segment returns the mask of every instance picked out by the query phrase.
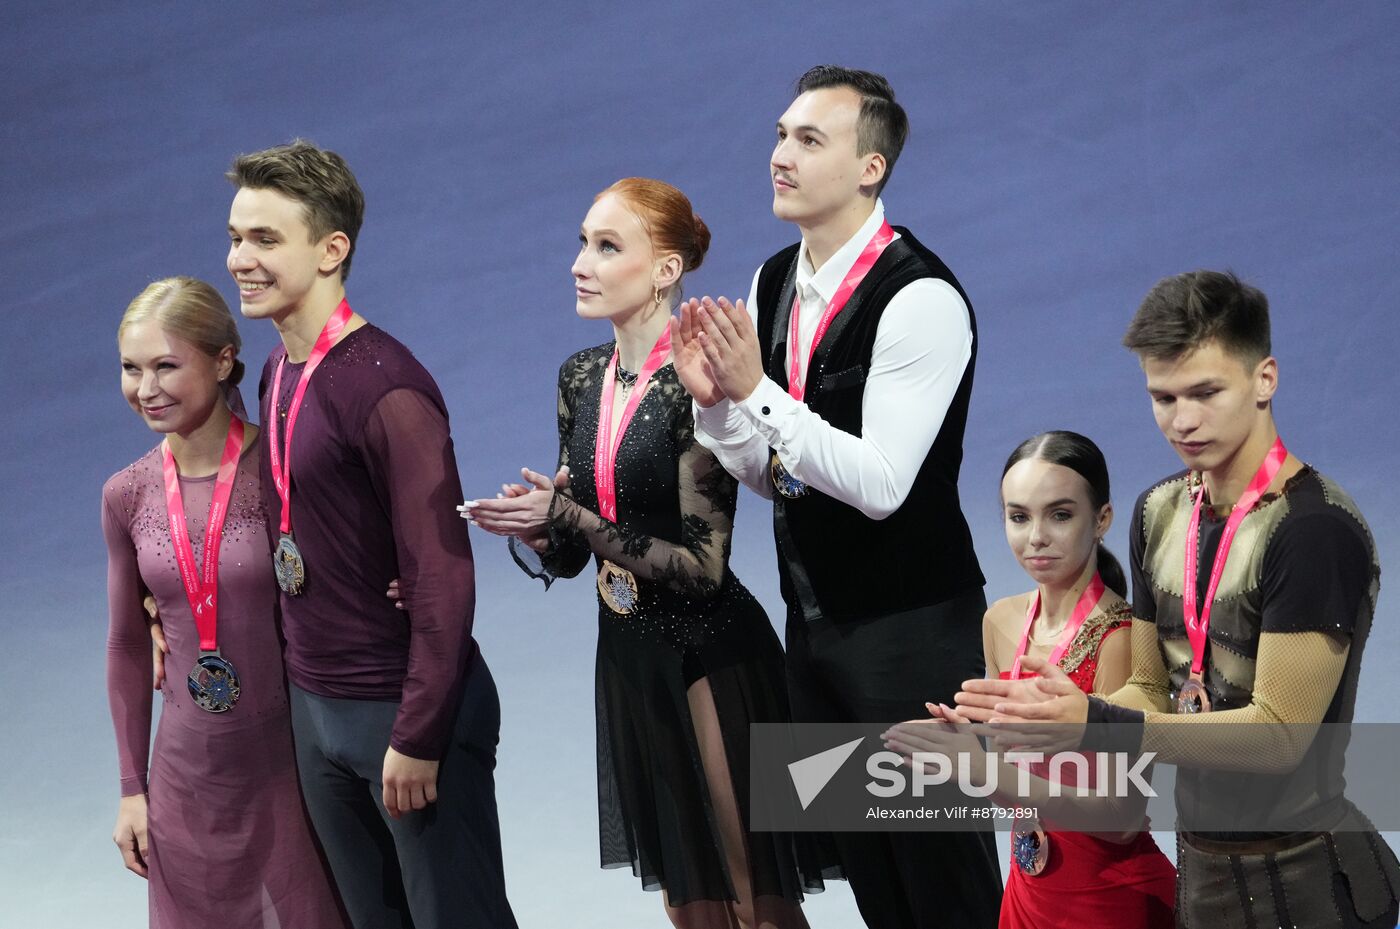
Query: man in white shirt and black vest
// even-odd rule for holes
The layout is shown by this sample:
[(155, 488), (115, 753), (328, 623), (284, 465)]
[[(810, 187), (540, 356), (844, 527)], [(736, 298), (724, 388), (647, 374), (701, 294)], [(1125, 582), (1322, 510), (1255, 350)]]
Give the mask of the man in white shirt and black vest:
[[(886, 223), (880, 195), (907, 136), (908, 120), (884, 77), (863, 71), (821, 65), (802, 75), (795, 100), (777, 123), (777, 143), (771, 158), (775, 215), (799, 226), (803, 239), (766, 261), (756, 274), (747, 302), (689, 300), (673, 328), (676, 368), (695, 399), (696, 436), (735, 477), (774, 502), (774, 525), (787, 619), (788, 676), (794, 721), (882, 723), (926, 715), (925, 702), (948, 700), (966, 677), (982, 675), (983, 579), (956, 490), (976, 352), (976, 327), (971, 305), (951, 270), (906, 230)], [(841, 861), (867, 924), (882, 927), (991, 927), (997, 922), (1002, 883), (991, 834), (890, 832), (835, 834)]]

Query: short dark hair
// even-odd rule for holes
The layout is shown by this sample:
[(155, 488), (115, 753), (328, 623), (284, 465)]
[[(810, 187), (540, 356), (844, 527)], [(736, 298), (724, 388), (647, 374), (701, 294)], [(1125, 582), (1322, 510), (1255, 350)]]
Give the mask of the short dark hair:
[(886, 78), (873, 72), (830, 65), (819, 65), (810, 69), (799, 78), (796, 85), (796, 95), (824, 88), (847, 87), (861, 95), (861, 106), (857, 123), (857, 143), (859, 156), (876, 151), (884, 157), (887, 169), (876, 190), (877, 196), (888, 181), (908, 136), (909, 124), (906, 112), (896, 101), (894, 91)]
[[(1003, 479), (1014, 465), (1023, 460), (1035, 459), (1069, 468), (1084, 478), (1090, 490), (1090, 503), (1098, 510), (1111, 502), (1109, 474), (1104, 454), (1093, 441), (1079, 433), (1066, 430), (1052, 430), (1031, 437), (1022, 442), (1008, 457), (1002, 473)], [(1101, 541), (1097, 548), (1097, 571), (1108, 588), (1126, 598), (1128, 590), (1127, 581), (1121, 565)]]
[(1262, 291), (1241, 281), (1231, 272), (1200, 270), (1162, 279), (1147, 294), (1125, 333), (1123, 344), (1141, 358), (1175, 358), (1195, 350), (1212, 341), (1218, 342), (1224, 350), (1252, 366), (1272, 354), (1268, 299)]
[(307, 140), (296, 139), (289, 143), (253, 153), (238, 156), (225, 177), (238, 188), (271, 189), (300, 203), (303, 207), (312, 242), (336, 231), (344, 232), (351, 247), (340, 267), (342, 281), (348, 276), (357, 236), (363, 220), (364, 197), (360, 186), (343, 158), (335, 152), (322, 149)]

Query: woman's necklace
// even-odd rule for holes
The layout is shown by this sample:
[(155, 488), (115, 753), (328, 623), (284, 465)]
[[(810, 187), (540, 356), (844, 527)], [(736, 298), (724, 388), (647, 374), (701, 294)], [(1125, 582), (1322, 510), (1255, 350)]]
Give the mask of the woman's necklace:
[(1053, 629), (1047, 628), (1042, 628), (1038, 621), (1036, 627), (1032, 632), (1031, 636), (1031, 640), (1039, 645), (1044, 644), (1053, 644), (1059, 641), (1066, 627), (1063, 623)]
[(623, 396), (626, 396), (636, 384), (638, 380), (638, 373), (626, 371), (620, 364), (615, 369), (616, 382), (620, 385)]

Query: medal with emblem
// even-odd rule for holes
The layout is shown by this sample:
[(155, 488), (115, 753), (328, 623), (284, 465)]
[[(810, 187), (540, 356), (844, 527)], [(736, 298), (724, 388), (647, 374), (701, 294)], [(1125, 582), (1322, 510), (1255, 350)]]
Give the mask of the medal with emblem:
[(620, 615), (629, 615), (638, 607), (639, 591), (636, 579), (632, 572), (605, 559), (597, 576), (597, 585), (600, 596), (606, 606), (614, 613)]
[(290, 533), (281, 535), (274, 554), (274, 570), (279, 588), (289, 595), (296, 596), (301, 593), (305, 580), (305, 568), (301, 554)]
[[(670, 330), (668, 326), (661, 333), (638, 372), (630, 390), (624, 385), (625, 402), (615, 430), (611, 429), (619, 358), (615, 348), (604, 372), (600, 394), (594, 458), (595, 486), (601, 516), (613, 524), (618, 522), (617, 490), (615, 482), (615, 467), (623, 436), (645, 394), (650, 379), (666, 363), (671, 347)], [(597, 587), (600, 599), (612, 613), (623, 616), (631, 614), (639, 608), (639, 588), (637, 578), (631, 571), (605, 558), (597, 576)]]
[(278, 432), (279, 399), (282, 375), (287, 359), (285, 355), (278, 361), (273, 380), (268, 409), (272, 422), (268, 443), (271, 468), (280, 503), (279, 531), (280, 538), (273, 554), (274, 569), (279, 588), (290, 596), (297, 596), (303, 591), (305, 582), (305, 562), (292, 537), (291, 508), (290, 460), (294, 428), (313, 374), (334, 346), (354, 314), (347, 301), (342, 300), (326, 322), (306, 361), (304, 369), (285, 413), (285, 426), (279, 439)]
[(1013, 859), (1022, 873), (1028, 876), (1039, 876), (1045, 869), (1048, 862), (1050, 839), (1041, 827), (1038, 820), (1033, 818), (1017, 818), (1014, 822), (1011, 842)]
[(808, 491), (807, 485), (793, 476), (782, 464), (776, 452), (772, 452), (770, 462), (770, 474), (775, 490), (782, 496), (789, 499), (799, 498), (806, 495)]
[(236, 416), (231, 418), (206, 524), (202, 563), (197, 566), (191, 540), (187, 531), (177, 463), (167, 440), (162, 447), (164, 481), (171, 539), (178, 570), (198, 633), (200, 654), (187, 679), (188, 690), (195, 704), (206, 712), (221, 713), (232, 710), (242, 693), (239, 678), (233, 665), (219, 653), (217, 641), (219, 551), (242, 446), (245, 425)]
[[(1027, 876), (1037, 876), (1045, 870), (1048, 862), (1050, 839), (1035, 817), (1019, 817), (1014, 820), (1012, 834), (1012, 856), (1019, 870)], [(1074, 608), (1056, 645), (1047, 658), (1049, 664), (1058, 666), (1101, 599), (1107, 590), (1100, 574), (1096, 570), (1076, 601)], [(1030, 646), (1031, 635), (1040, 611), (1041, 595), (1038, 587), (1029, 600), (1023, 629), (1013, 660), (1009, 676), (1011, 680), (1023, 679), (1021, 664)]]
[(1206, 491), (1204, 475), (1194, 484), (1192, 509), (1187, 523), (1184, 558), (1182, 612), (1192, 656), (1189, 675), (1177, 695), (1176, 712), (1180, 714), (1198, 714), (1211, 711), (1210, 701), (1203, 683), (1204, 666), (1209, 638), (1210, 615), (1235, 535), (1248, 514), (1260, 500), (1281, 471), (1289, 453), (1281, 439), (1277, 437), (1243, 494), (1234, 503), (1223, 527), (1208, 578), (1203, 602), (1198, 605), (1200, 519)]
[(236, 668), (216, 650), (211, 652), (202, 652), (187, 679), (187, 686), (192, 699), (199, 708), (211, 713), (222, 713), (234, 708), (241, 694), (241, 684)]
[(1176, 710), (1177, 714), (1199, 714), (1211, 711), (1211, 706), (1208, 694), (1201, 679), (1193, 674), (1183, 684), (1177, 695)]

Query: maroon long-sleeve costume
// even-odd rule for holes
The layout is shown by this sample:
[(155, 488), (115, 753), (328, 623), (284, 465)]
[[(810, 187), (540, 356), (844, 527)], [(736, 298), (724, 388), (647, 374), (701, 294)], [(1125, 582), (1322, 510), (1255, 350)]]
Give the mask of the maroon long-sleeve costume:
[[(474, 603), (474, 569), (466, 525), (455, 513), (462, 498), (443, 400), (432, 377), (399, 342), (371, 324), (343, 336), (315, 371), (297, 416), (291, 448), (291, 528), (306, 565), (305, 588), (299, 596), (281, 596), (290, 682), (310, 693), (333, 698), (402, 701), (390, 743), (402, 755), (437, 760), (443, 754), (461, 693), (463, 672), (477, 650), (471, 632)], [(287, 363), (283, 370), (277, 411), (269, 410), (272, 375), (286, 351), (278, 347), (264, 366), (261, 407), (270, 440), (273, 418), (282, 439), (287, 409), (306, 365)], [(267, 454), (263, 454), (263, 499), (275, 528), (281, 507)], [(400, 577), (407, 611), (399, 611), (384, 593), (393, 578)]]

